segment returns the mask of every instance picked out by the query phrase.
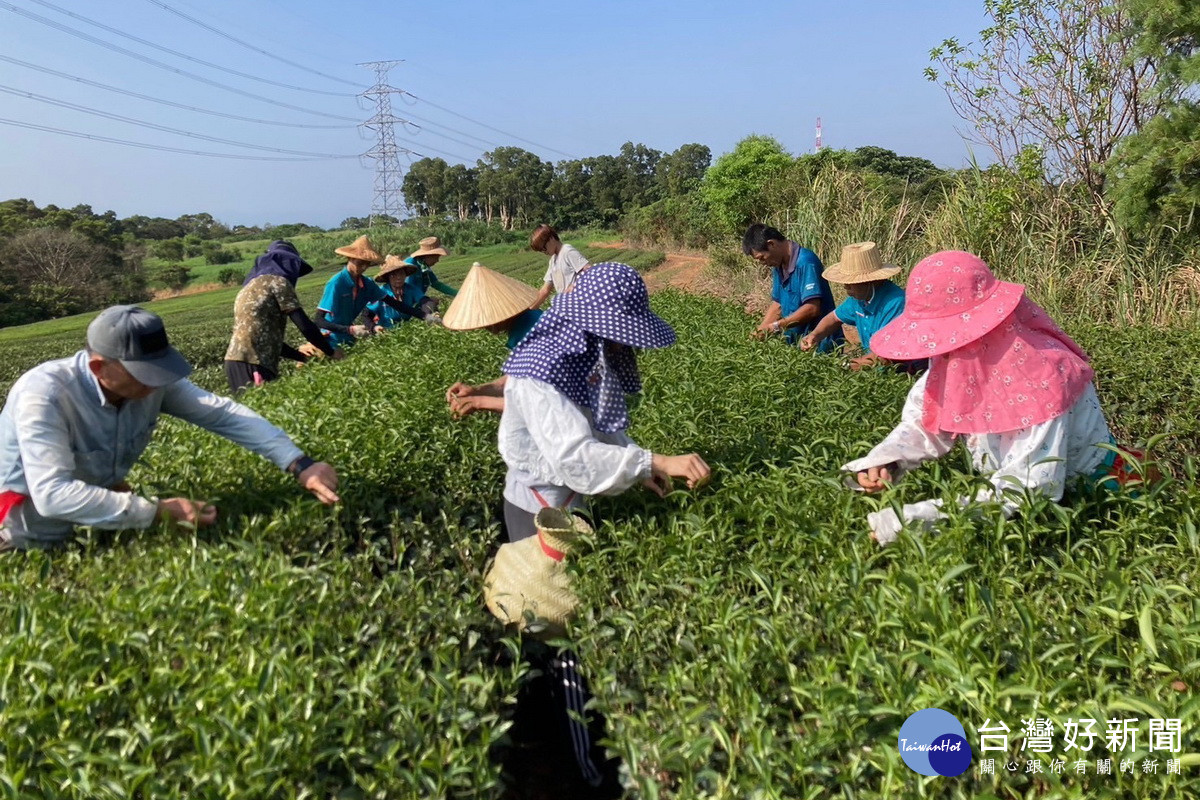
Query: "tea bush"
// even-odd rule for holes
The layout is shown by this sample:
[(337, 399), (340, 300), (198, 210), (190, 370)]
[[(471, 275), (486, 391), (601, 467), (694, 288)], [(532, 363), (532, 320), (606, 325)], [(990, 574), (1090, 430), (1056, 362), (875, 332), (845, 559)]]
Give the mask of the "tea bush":
[[(965, 493), (974, 485), (962, 453), (918, 471), (881, 499), (846, 491), (836, 469), (887, 433), (912, 382), (905, 375), (846, 373), (834, 357), (813, 357), (776, 342), (752, 343), (746, 315), (717, 301), (665, 293), (652, 301), (679, 333), (677, 346), (641, 355), (646, 392), (632, 410), (634, 439), (660, 452), (700, 451), (715, 469), (710, 487), (660, 499), (641, 489), (597, 501), (598, 535), (573, 561), (584, 610), (573, 631), (632, 796), (674, 798), (913, 797), (1194, 797), (1200, 650), (1196, 468), (1182, 453), (1195, 446), (1195, 406), (1188, 393), (1199, 336), (1080, 329), (1095, 356), (1104, 400), (1129, 441), (1143, 441), (1171, 425), (1187, 443), (1171, 464), (1179, 478), (1139, 495), (1086, 496), (1066, 507), (1039, 500), (1018, 520), (956, 513), (937, 532), (881, 550), (867, 539), (864, 514), (881, 504)], [(339, 466), (343, 503), (323, 508), (271, 465), (211, 435), (166, 418), (132, 481), (145, 493), (186, 495), (217, 503), (223, 520), (213, 529), (81, 534), (81, 544), (53, 554), (31, 553), (0, 558), (0, 767), (0, 794), (9, 797), (496, 797), (503, 788), (488, 747), (503, 740), (521, 669), (508, 656), (514, 646), (481, 606), (482, 570), (496, 545), (504, 469), (496, 451), (494, 416), (450, 421), (442, 395), (452, 381), (494, 378), (505, 353), (499, 338), (407, 323), (388, 336), (359, 343), (345, 362), (316, 363), (243, 397), (315, 455)], [(1184, 775), (1001, 774), (925, 779), (902, 765), (895, 746), (899, 725), (913, 709), (944, 707), (973, 730), (991, 718), (1011, 725), (1012, 759), (1041, 758), (1019, 750), (1021, 718), (1114, 717), (1182, 718)], [(193, 359), (191, 330), (181, 325), (174, 341)], [(1139, 737), (1135, 758), (1153, 756)]]

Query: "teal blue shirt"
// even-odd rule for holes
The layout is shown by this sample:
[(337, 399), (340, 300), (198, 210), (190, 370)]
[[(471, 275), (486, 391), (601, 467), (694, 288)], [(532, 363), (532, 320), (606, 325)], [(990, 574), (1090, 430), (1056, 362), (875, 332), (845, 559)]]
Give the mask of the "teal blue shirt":
[(905, 306), (905, 293), (901, 287), (890, 281), (885, 281), (876, 289), (873, 297), (866, 303), (849, 296), (836, 309), (836, 317), (845, 324), (856, 325), (864, 352), (870, 352), (870, 340), (875, 333), (902, 313)]
[(543, 312), (540, 310), (534, 309), (523, 312), (517, 316), (513, 325), (509, 332), (509, 336), (506, 345), (510, 350), (516, 347), (540, 319)]
[[(396, 309), (381, 300), (377, 300), (368, 304), (367, 308), (377, 319), (378, 324), (386, 328), (391, 328), (412, 318), (411, 316)], [(397, 299), (416, 309), (423, 296), (416, 287), (410, 285), (406, 280), (402, 288), (402, 296)], [(395, 297), (394, 291), (390, 284), (380, 284), (388, 297)]]
[(409, 276), (406, 280), (405, 294), (408, 295), (409, 291), (408, 285), (411, 284), (414, 292), (420, 292), (417, 296), (418, 301), (426, 295), (430, 287), (434, 288), (450, 297), (456, 296), (457, 290), (439, 280), (431, 268), (427, 266), (418, 258), (409, 257), (405, 263), (418, 267), (418, 271)]
[[(331, 321), (340, 325), (352, 325), (368, 303), (380, 300), (386, 296), (382, 288), (374, 281), (361, 276), (357, 282), (346, 268), (331, 277), (327, 283), (317, 310), (327, 312)], [(329, 337), (337, 346), (354, 343), (353, 336), (332, 331)]]
[[(819, 300), (820, 312), (814, 319), (801, 325), (789, 328), (786, 332), (787, 341), (793, 344), (812, 331), (816, 326), (835, 306), (832, 293), (828, 283), (822, 275), (823, 265), (815, 252), (791, 242), (796, 251), (793, 259), (788, 265), (772, 269), (773, 282), (771, 300), (780, 304), (782, 317), (790, 316), (806, 303), (815, 299)], [(818, 347), (819, 351), (826, 352), (842, 342), (840, 331), (836, 336), (825, 338)]]

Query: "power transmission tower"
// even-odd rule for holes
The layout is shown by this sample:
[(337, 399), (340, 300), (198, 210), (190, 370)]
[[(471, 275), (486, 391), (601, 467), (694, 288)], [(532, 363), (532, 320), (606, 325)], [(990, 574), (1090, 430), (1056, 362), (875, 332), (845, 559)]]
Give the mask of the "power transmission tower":
[(814, 153), (818, 153), (822, 150), (823, 146), (822, 125), (820, 116), (816, 121), (816, 132)]
[(373, 99), (376, 109), (374, 115), (361, 126), (377, 134), (377, 143), (364, 155), (376, 161), (374, 192), (369, 224), (373, 225), (378, 218), (385, 217), (399, 220), (404, 208), (401, 192), (401, 171), (399, 154), (412, 152), (397, 146), (394, 134), (394, 124), (403, 124), (407, 121), (393, 116), (390, 97), (403, 91), (388, 85), (388, 72), (402, 61), (378, 61), (358, 64), (376, 72), (376, 84), (360, 94), (363, 98)]

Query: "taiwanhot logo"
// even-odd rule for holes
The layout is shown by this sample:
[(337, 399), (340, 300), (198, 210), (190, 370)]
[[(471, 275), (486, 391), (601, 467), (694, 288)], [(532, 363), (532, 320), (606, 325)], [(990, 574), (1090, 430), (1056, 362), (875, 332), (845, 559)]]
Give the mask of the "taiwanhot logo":
[(917, 711), (908, 717), (900, 729), (898, 747), (903, 760), (909, 768), (920, 774), (931, 776), (958, 776), (969, 768), (972, 758), (972, 751), (966, 739), (964, 727), (953, 715), (939, 708), (929, 708)]

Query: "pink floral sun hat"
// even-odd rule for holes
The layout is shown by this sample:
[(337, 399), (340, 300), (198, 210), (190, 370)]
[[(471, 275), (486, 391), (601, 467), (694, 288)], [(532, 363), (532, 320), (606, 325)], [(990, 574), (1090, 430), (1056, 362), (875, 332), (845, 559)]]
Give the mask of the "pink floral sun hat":
[(915, 266), (906, 285), (904, 312), (871, 337), (871, 350), (884, 358), (903, 361), (921, 359), (953, 351), (980, 338), (996, 328), (1017, 308), (1025, 289), (1024, 285), (1000, 281), (979, 257), (965, 251), (942, 251), (926, 257)]

